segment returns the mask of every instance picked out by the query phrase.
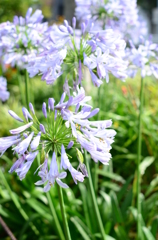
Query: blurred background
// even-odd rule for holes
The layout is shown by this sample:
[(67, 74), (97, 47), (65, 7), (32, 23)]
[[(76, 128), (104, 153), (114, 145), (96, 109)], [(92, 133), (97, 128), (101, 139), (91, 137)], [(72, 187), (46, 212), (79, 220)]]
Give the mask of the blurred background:
[[(109, 237), (108, 240), (121, 240), (136, 239), (136, 222), (137, 218), (136, 199), (136, 171), (137, 145), (138, 133), (137, 129), (138, 123), (138, 114), (140, 83), (140, 75), (138, 74), (135, 79), (128, 79), (125, 83), (111, 77), (109, 84), (104, 83), (101, 89), (101, 96), (100, 115), (101, 119), (113, 119), (113, 127), (117, 132), (112, 151), (112, 161), (109, 167), (99, 165), (98, 176), (99, 178), (96, 190), (97, 199), (106, 232)], [(54, 225), (54, 219), (50, 210), (50, 204), (44, 192), (39, 188), (37, 189), (34, 184), (37, 180), (37, 176), (33, 174), (37, 166), (36, 162), (32, 167), (23, 181), (19, 180), (15, 173), (10, 175), (8, 172), (14, 160), (10, 150), (0, 160), (0, 215), (17, 238), (21, 240), (29, 239), (34, 240), (60, 239), (57, 231)], [(145, 77), (145, 93), (143, 118), (142, 157), (141, 171), (142, 185), (142, 212), (143, 216), (142, 223), (144, 227), (144, 240), (149, 240), (158, 239), (158, 110), (158, 80), (152, 77)], [(64, 196), (71, 234), (73, 240), (83, 239), (87, 240), (96, 239), (101, 239), (98, 228), (95, 221), (95, 216), (89, 190), (88, 184), (86, 178), (83, 184), (75, 185), (70, 177), (68, 181), (70, 188), (64, 192)], [(75, 4), (73, 0), (0, 0), (0, 22), (8, 21), (12, 21), (14, 15), (25, 16), (28, 7), (32, 7), (34, 10), (38, 8), (42, 10), (44, 17), (44, 21), (48, 21), (50, 25), (54, 23), (61, 24), (65, 18), (70, 21), (74, 15)], [(6, 71), (3, 75), (7, 78), (8, 84), (8, 88), (11, 96), (8, 101), (4, 103), (0, 102), (0, 137), (9, 135), (9, 130), (18, 126), (16, 122), (7, 115), (10, 108), (22, 117), (21, 109), (22, 105), (17, 79), (18, 75), (16, 69), (6, 66)], [(58, 101), (62, 92), (61, 79), (52, 86), (47, 86), (44, 81), (41, 85), (40, 76), (29, 80), (34, 89), (33, 99), (38, 117), (42, 119), (41, 107), (43, 102), (52, 96)], [(158, 2), (155, 0), (139, 0), (138, 3), (140, 9), (140, 13), (147, 22), (149, 33), (153, 34), (154, 40), (158, 42)], [(51, 199), (61, 226), (62, 226), (62, 220), (56, 186), (50, 192)], [(97, 89), (89, 83), (86, 87), (87, 95), (92, 93), (93, 101), (93, 106), (97, 108)], [(8, 236), (0, 224), (0, 240), (10, 240)], [(94, 165), (92, 161), (91, 170), (93, 176)], [(24, 93), (24, 83), (23, 85), (23, 95)]]
[[(25, 15), (25, 14), (27, 10), (30, 5), (33, 9), (37, 9), (37, 8), (41, 9), (46, 20), (50, 22), (55, 21), (61, 21), (64, 19), (66, 19), (70, 21), (74, 15), (75, 5), (75, 1), (73, 0), (19, 0), (1, 0), (0, 3), (0, 22), (7, 21), (7, 20), (11, 21), (12, 20), (14, 15)], [(148, 23), (149, 31), (150, 33), (154, 34), (158, 33), (157, 21), (158, 17), (157, 15), (158, 1), (156, 0), (138, 0), (137, 2), (140, 9), (140, 14), (142, 14)]]

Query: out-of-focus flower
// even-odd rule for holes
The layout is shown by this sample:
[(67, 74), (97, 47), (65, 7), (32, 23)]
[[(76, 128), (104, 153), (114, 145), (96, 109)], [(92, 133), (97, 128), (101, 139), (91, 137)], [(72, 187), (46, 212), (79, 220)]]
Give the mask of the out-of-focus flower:
[(0, 98), (2, 102), (6, 101), (9, 97), (10, 94), (7, 90), (7, 81), (4, 77), (0, 76)]
[(29, 63), (27, 69), (30, 74), (30, 77), (34, 77), (38, 73), (42, 74), (42, 80), (46, 80), (46, 84), (53, 84), (54, 82), (59, 76), (64, 75), (67, 80), (64, 85), (64, 89), (69, 95), (69, 85), (68, 80), (73, 79), (73, 89), (76, 89), (76, 85), (82, 85), (83, 76), (82, 72), (84, 66), (88, 67), (91, 74), (92, 80), (95, 86), (99, 87), (102, 84), (102, 80), (106, 79), (108, 83), (109, 72), (118, 78), (123, 79), (127, 78), (126, 77), (125, 71), (127, 63), (123, 60), (125, 45), (126, 47), (125, 41), (117, 34), (111, 29), (103, 30), (98, 32), (93, 29), (94, 24), (88, 20), (87, 20), (81, 24), (81, 30), (75, 30), (75, 26), (74, 24), (75, 18), (73, 18), (73, 29), (65, 19), (64, 24), (66, 25), (56, 26), (57, 25), (52, 26), (49, 37), (48, 43), (45, 47), (44, 51), (38, 56), (32, 59)]
[(129, 61), (129, 65), (127, 71), (128, 76), (134, 78), (139, 69), (140, 71), (141, 69), (141, 76), (144, 77), (147, 75), (149, 76), (153, 74), (157, 79), (158, 77), (158, 45), (152, 42), (151, 39), (147, 40), (144, 40), (144, 38), (140, 37), (141, 42), (138, 47), (137, 49), (132, 42), (130, 42), (131, 48), (127, 48), (126, 53), (126, 57)]
[(99, 31), (103, 29), (107, 29), (111, 28), (116, 32), (114, 33), (120, 34), (123, 39), (128, 40), (132, 38), (135, 38), (135, 33), (136, 31), (139, 36), (143, 34), (143, 33), (147, 34), (146, 33), (147, 26), (143, 26), (144, 22), (139, 17), (137, 4), (137, 0), (109, 0), (105, 1), (95, 0), (89, 0), (85, 2), (86, 1), (80, 0), (75, 0), (76, 4), (75, 14), (77, 18), (80, 22), (87, 19), (87, 18), (91, 21), (95, 21), (95, 26), (94, 26), (97, 31)]
[[(11, 173), (15, 171), (21, 180), (25, 177), (39, 151), (41, 154), (43, 162), (37, 170), (39, 170), (38, 174), (41, 179), (35, 185), (47, 184), (44, 187), (44, 191), (49, 191), (50, 187), (54, 185), (56, 181), (61, 187), (66, 188), (69, 186), (60, 180), (65, 178), (67, 174), (63, 169), (69, 171), (75, 183), (84, 181), (84, 177), (88, 177), (88, 175), (82, 154), (83, 149), (87, 151), (91, 156), (91, 157), (95, 162), (99, 161), (107, 165), (111, 157), (110, 151), (113, 140), (116, 133), (114, 130), (108, 129), (112, 124), (112, 120), (100, 121), (89, 121), (89, 119), (98, 113), (99, 109), (90, 110), (93, 108), (86, 103), (92, 98), (85, 96), (84, 88), (78, 89), (74, 96), (70, 96), (67, 101), (65, 101), (66, 93), (62, 95), (59, 104), (54, 105), (55, 100), (51, 97), (48, 101), (48, 111), (45, 104), (43, 104), (43, 113), (46, 120), (42, 123), (40, 123), (36, 115), (32, 104), (29, 105), (32, 113), (31, 115), (26, 108), (22, 109), (24, 120), (20, 118), (17, 114), (10, 110), (9, 113), (13, 118), (20, 122), (24, 122), (24, 125), (16, 129), (10, 130), (12, 136), (8, 137), (0, 138), (0, 150), (1, 156), (11, 145), (15, 154), (16, 153), (18, 157), (17, 161), (14, 163), (9, 172)], [(71, 148), (75, 148), (79, 165), (77, 171), (73, 166), (66, 152)], [(52, 153), (52, 160), (49, 168), (49, 154)]]
[(24, 68), (26, 63), (27, 63), (29, 58), (35, 56), (40, 50), (45, 39), (45, 35), (48, 29), (47, 23), (42, 23), (43, 16), (41, 10), (36, 10), (31, 16), (32, 10), (32, 8), (29, 8), (26, 14), (25, 18), (15, 16), (13, 22), (14, 23), (8, 22), (0, 24), (0, 54), (1, 58), (3, 55), (3, 61), (7, 64), (11, 64), (11, 66), (15, 66), (16, 65), (21, 68)]

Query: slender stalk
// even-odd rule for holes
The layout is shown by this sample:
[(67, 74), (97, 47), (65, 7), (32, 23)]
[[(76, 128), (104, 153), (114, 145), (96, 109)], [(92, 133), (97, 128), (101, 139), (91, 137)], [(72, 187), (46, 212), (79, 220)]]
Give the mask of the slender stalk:
[[(98, 176), (97, 172), (99, 165), (99, 163), (95, 163), (94, 170), (94, 185), (95, 193), (97, 193), (98, 187)], [(102, 107), (100, 106), (101, 94), (101, 89), (99, 86), (98, 91), (98, 107)], [(97, 119), (98, 121), (100, 116), (99, 115), (99, 111), (97, 115)]]
[(14, 235), (4, 221), (0, 215), (0, 223), (4, 229), (7, 233), (11, 240), (17, 240)]
[[(49, 192), (46, 192), (46, 194), (48, 201), (50, 209), (51, 212), (54, 220), (55, 226), (58, 232), (59, 236), (61, 240), (65, 240), (64, 233), (63, 235), (63, 230), (61, 228), (57, 215), (52, 202), (51, 197)], [(38, 154), (37, 158), (38, 166), (40, 166), (40, 154)]]
[(58, 193), (60, 205), (62, 216), (64, 228), (66, 240), (71, 240), (71, 237), (68, 224), (65, 210), (64, 201), (63, 197), (62, 188), (57, 184)]
[(18, 74), (18, 82), (20, 94), (22, 105), (24, 105), (24, 101), (25, 103), (24, 98), (24, 97), (22, 85), (22, 80), (21, 75), (19, 69), (17, 69), (17, 74), (18, 72), (17, 76)]
[(61, 240), (65, 240), (65, 238), (59, 222), (58, 218), (56, 214), (56, 212), (53, 205), (50, 194), (49, 192), (46, 192), (46, 194), (48, 201), (51, 212), (53, 217), (56, 228), (58, 232), (59, 236)]
[(26, 105), (29, 110), (29, 82), (28, 73), (26, 69), (25, 70), (25, 90), (26, 104)]
[(136, 237), (140, 240), (142, 239), (141, 234), (142, 236), (141, 223), (141, 201), (140, 197), (141, 187), (141, 179), (139, 165), (140, 167), (141, 157), (141, 142), (142, 136), (141, 132), (142, 126), (142, 119), (143, 103), (143, 78), (141, 78), (141, 82), (140, 95), (140, 102), (139, 111), (138, 128), (138, 145), (137, 162), (137, 209), (138, 213), (137, 224), (138, 237)]
[(94, 209), (96, 214), (96, 218), (98, 223), (99, 229), (100, 227), (100, 232), (103, 240), (107, 239), (106, 238), (106, 236), (103, 225), (100, 214), (99, 209), (98, 207), (96, 198), (95, 193), (93, 186), (91, 175), (89, 164), (86, 154), (86, 150), (84, 154), (85, 155), (85, 159), (88, 173), (88, 177), (90, 190), (92, 198), (93, 203), (94, 205)]

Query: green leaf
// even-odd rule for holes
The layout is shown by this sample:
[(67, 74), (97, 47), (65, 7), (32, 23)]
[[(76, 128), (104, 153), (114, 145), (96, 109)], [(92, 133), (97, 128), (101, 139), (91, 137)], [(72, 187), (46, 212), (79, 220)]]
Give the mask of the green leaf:
[(117, 198), (115, 192), (112, 191), (110, 194), (112, 201), (112, 208), (113, 218), (116, 224), (117, 223), (122, 223), (124, 222), (122, 214), (120, 209), (119, 206)]
[(119, 186), (116, 184), (109, 181), (104, 181), (102, 184), (102, 186), (106, 187), (114, 191), (118, 192), (120, 190), (120, 186)]
[(117, 193), (118, 202), (119, 201), (124, 197), (122, 196), (125, 196), (127, 190), (129, 186), (129, 185), (131, 182), (133, 178), (133, 176), (130, 176), (123, 186), (122, 186), (121, 190)]
[(154, 189), (157, 185), (158, 187), (158, 176), (156, 176), (151, 182), (147, 189), (146, 194), (145, 192), (145, 196), (148, 196), (153, 190), (154, 192)]
[(104, 206), (104, 215), (106, 221), (108, 217), (108, 220), (110, 216), (111, 218), (112, 212), (112, 201), (110, 196), (104, 192), (102, 191), (100, 191), (100, 193), (104, 199), (105, 201), (105, 203), (102, 208), (102, 210)]
[[(131, 206), (129, 209), (129, 210), (132, 214), (135, 220), (136, 222), (138, 218), (138, 213), (137, 209)], [(145, 223), (143, 219), (142, 214), (140, 218), (141, 224), (143, 226), (145, 226)]]
[(84, 224), (79, 218), (75, 217), (71, 217), (70, 219), (74, 224), (78, 230), (82, 237), (82, 239), (87, 240), (91, 240), (90, 235), (90, 233), (87, 233), (85, 230), (86, 226)]
[(116, 225), (114, 228), (115, 232), (117, 236), (117, 240), (121, 240), (125, 239), (128, 240), (129, 239), (123, 227), (119, 225)]
[(157, 218), (153, 220), (151, 228), (151, 233), (152, 231), (153, 237), (154, 235), (156, 239), (156, 235), (158, 231), (158, 216)]
[(90, 217), (87, 204), (87, 190), (85, 186), (86, 185), (80, 184), (79, 183), (79, 187), (81, 194), (82, 198), (83, 206), (85, 217), (86, 223), (90, 230), (91, 230), (91, 224)]
[(125, 179), (124, 181), (123, 177), (120, 176), (120, 175), (110, 172), (104, 170), (98, 169), (97, 172), (99, 175), (104, 176), (108, 178), (113, 179), (115, 181), (122, 182), (120, 183), (125, 183)]
[(154, 162), (155, 158), (150, 156), (147, 157), (141, 162), (139, 168), (141, 176), (142, 175), (144, 175), (145, 171), (147, 168), (148, 167)]
[[(108, 235), (106, 235), (106, 240), (116, 240), (116, 239)], [(94, 236), (101, 239), (102, 238), (100, 233), (96, 233), (95, 235), (94, 233)]]
[(123, 215), (125, 214), (128, 209), (131, 205), (132, 201), (132, 197), (133, 193), (132, 189), (130, 189), (127, 194), (121, 206), (121, 210)]
[(30, 198), (31, 199), (27, 199), (26, 201), (28, 204), (29, 205), (38, 213), (49, 221), (52, 221), (52, 217), (50, 213), (49, 208), (48, 208), (38, 201), (36, 199)]
[(148, 228), (144, 226), (145, 227), (142, 227), (145, 239), (146, 240), (155, 240), (154, 236), (152, 234)]
[(25, 222), (20, 232), (18, 239), (21, 240), (22, 238), (22, 237), (28, 228), (30, 223), (31, 222), (35, 219), (40, 217), (41, 216), (37, 213), (33, 213), (35, 214), (32, 214), (30, 218)]

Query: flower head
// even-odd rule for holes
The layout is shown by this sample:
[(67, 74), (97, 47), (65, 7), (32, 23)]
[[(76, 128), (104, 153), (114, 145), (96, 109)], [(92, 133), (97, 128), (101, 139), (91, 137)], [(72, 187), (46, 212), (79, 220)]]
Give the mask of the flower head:
[[(105, 29), (111, 28), (118, 32), (127, 31), (128, 28), (137, 24), (138, 16), (138, 11), (137, 7), (136, 0), (110, 0), (106, 1), (92, 0), (86, 1), (86, 3), (82, 0), (75, 0), (76, 4), (75, 14), (80, 21), (87, 19), (92, 19), (96, 21), (97, 28), (101, 30), (107, 28)], [(84, 7), (84, 12), (83, 10)]]
[[(57, 183), (62, 187), (67, 188), (67, 184), (62, 182), (61, 179), (64, 179), (67, 175), (66, 171), (70, 173), (76, 185), (78, 181), (83, 182), (85, 177), (88, 177), (88, 175), (82, 154), (83, 149), (89, 153), (95, 162), (99, 161), (107, 165), (111, 157), (110, 151), (114, 136), (116, 134), (114, 130), (106, 129), (112, 125), (111, 120), (101, 121), (90, 121), (89, 119), (98, 113), (99, 109), (92, 110), (91, 106), (86, 103), (91, 99), (85, 96), (84, 88), (78, 89), (77, 93), (65, 100), (65, 94), (62, 95), (59, 103), (54, 106), (54, 99), (50, 98), (48, 101), (48, 112), (45, 102), (42, 107), (45, 120), (41, 123), (38, 119), (31, 103), (29, 106), (33, 114), (31, 114), (27, 111), (23, 109), (24, 120), (19, 117), (11, 110), (9, 112), (12, 117), (18, 121), (24, 122), (24, 125), (15, 129), (9, 131), (13, 136), (4, 138), (0, 138), (0, 151), (2, 155), (8, 148), (12, 146), (14, 151), (18, 156), (17, 160), (10, 169), (10, 172), (15, 171), (21, 180), (25, 177), (34, 160), (40, 151), (44, 161), (37, 170), (39, 170), (38, 174), (41, 179), (35, 185), (47, 184), (44, 187), (44, 191), (49, 191), (50, 187)], [(78, 166), (77, 171), (73, 166), (72, 159), (67, 153), (72, 147), (76, 151), (78, 162)], [(49, 168), (49, 155), (52, 154), (52, 159)]]
[(136, 74), (139, 69), (141, 70), (141, 76), (144, 77), (147, 75), (149, 76), (153, 74), (157, 79), (158, 77), (158, 57), (157, 53), (158, 49), (158, 45), (152, 42), (151, 39), (147, 40), (143, 40), (145, 39), (142, 37), (140, 38), (141, 42), (138, 47), (137, 49), (131, 41), (130, 44), (131, 48), (128, 48), (126, 51), (126, 58), (130, 59), (129, 60), (129, 66), (127, 72), (127, 73), (129, 76), (130, 77), (135, 77)]
[(57, 78), (63, 74), (66, 78), (64, 86), (64, 91), (69, 94), (69, 85), (67, 80), (72, 81), (70, 84), (71, 86), (73, 81), (74, 88), (75, 90), (77, 85), (81, 86), (81, 82), (83, 79), (83, 67), (88, 67), (91, 74), (92, 80), (95, 86), (99, 87), (104, 79), (108, 80), (109, 73), (111, 73), (115, 76), (121, 79), (127, 78), (125, 72), (127, 63), (123, 60), (125, 45), (126, 47), (125, 41), (117, 34), (111, 29), (103, 30), (98, 32), (92, 29), (94, 24), (89, 21), (85, 21), (81, 26), (81, 30), (75, 30), (74, 17), (73, 20), (73, 29), (66, 20), (64, 25), (59, 26), (53, 25), (50, 31), (47, 44), (44, 49), (42, 53), (31, 60), (28, 65), (27, 69), (31, 77), (32, 77), (39, 73), (42, 74), (42, 80), (45, 80), (47, 84), (53, 84)]
[[(8, 64), (11, 64), (11, 66), (15, 66), (16, 65), (21, 68), (24, 68), (26, 63), (28, 62), (29, 57), (32, 57), (39, 52), (42, 47), (42, 44), (44, 44), (45, 35), (48, 28), (47, 23), (42, 23), (43, 16), (41, 10), (36, 10), (31, 16), (32, 10), (32, 8), (29, 8), (26, 14), (25, 18), (15, 16), (13, 20), (13, 23), (9, 22), (1, 24), (0, 26), (0, 55), (3, 55), (3, 61)], [(2, 28), (3, 30), (2, 32), (1, 30)]]

